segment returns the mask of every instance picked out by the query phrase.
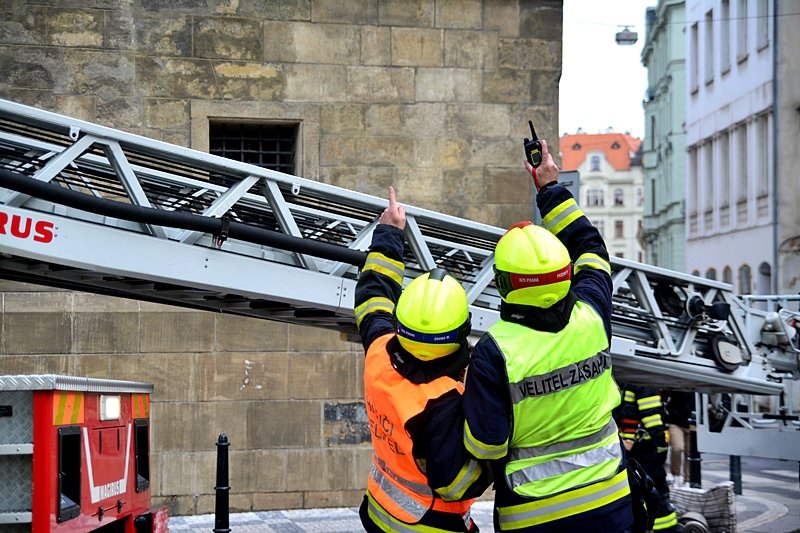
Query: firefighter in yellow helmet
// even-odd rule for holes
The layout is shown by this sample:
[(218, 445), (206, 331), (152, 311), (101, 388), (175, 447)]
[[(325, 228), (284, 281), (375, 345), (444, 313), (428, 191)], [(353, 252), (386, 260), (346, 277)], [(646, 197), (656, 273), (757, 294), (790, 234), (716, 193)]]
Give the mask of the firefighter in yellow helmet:
[(464, 420), (461, 403), (463, 372), (469, 361), (468, 335), (471, 329), (469, 307), (466, 293), (458, 281), (440, 268), (418, 276), (404, 288), (404, 229), (406, 221), (404, 208), (396, 202), (394, 190), (389, 188), (389, 208), (383, 212), (375, 229), (366, 262), (359, 275), (355, 297), (355, 313), (358, 329), (366, 352), (364, 378), (366, 410), (372, 439), (373, 453), (366, 494), (360, 509), (362, 524), (367, 532), (478, 532), (470, 516), (470, 506), (489, 484), (489, 471), (463, 450)]
[(524, 162), (538, 192), (536, 199), (544, 227), (525, 222), (514, 225), (498, 241), (495, 251), (495, 284), (501, 300), (500, 318), (475, 345), (466, 379), (464, 399), (466, 449), (477, 459), (490, 461), (494, 474), (494, 530), (533, 533), (555, 532), (612, 533), (631, 531), (633, 520), (629, 482), (624, 454), (611, 411), (620, 403), (620, 394), (612, 376), (609, 349), (611, 335), (612, 285), (608, 253), (599, 231), (590, 223), (568, 190), (557, 183), (558, 171), (546, 143), (542, 140), (542, 165), (536, 169)]

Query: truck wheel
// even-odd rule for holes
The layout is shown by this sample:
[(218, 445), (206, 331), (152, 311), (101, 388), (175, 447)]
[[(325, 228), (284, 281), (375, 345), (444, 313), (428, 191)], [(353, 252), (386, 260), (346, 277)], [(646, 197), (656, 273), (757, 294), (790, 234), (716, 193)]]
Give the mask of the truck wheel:
[(687, 512), (678, 519), (679, 524), (682, 528), (682, 533), (709, 533), (708, 523), (702, 514), (695, 512)]

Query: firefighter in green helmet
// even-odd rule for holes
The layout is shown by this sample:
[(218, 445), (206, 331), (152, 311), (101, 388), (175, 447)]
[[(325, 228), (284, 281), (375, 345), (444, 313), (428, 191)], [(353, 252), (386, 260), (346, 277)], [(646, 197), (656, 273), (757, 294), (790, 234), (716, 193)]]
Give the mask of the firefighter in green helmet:
[(632, 531), (633, 514), (626, 462), (612, 413), (621, 397), (612, 376), (609, 349), (611, 336), (612, 284), (608, 252), (600, 233), (588, 220), (568, 190), (557, 183), (558, 171), (546, 143), (542, 140), (542, 164), (537, 169), (524, 162), (538, 192), (536, 200), (544, 228), (526, 221), (512, 226), (498, 242), (495, 251), (495, 284), (501, 299), (500, 318), (476, 343), (466, 378), (464, 400), (466, 449), (477, 459), (489, 461), (494, 471), (494, 530), (533, 533), (620, 533)]
[(355, 297), (355, 314), (359, 333), (366, 352), (364, 376), (366, 410), (371, 434), (373, 453), (365, 497), (360, 508), (361, 521), (367, 532), (477, 532), (478, 528), (470, 516), (470, 507), (475, 497), (481, 495), (489, 483), (489, 471), (463, 450), (464, 419), (461, 404), (463, 372), (469, 361), (468, 335), (471, 329), (467, 295), (458, 281), (442, 269), (437, 268), (418, 276), (404, 288), (404, 229), (406, 221), (404, 208), (396, 202), (394, 190), (390, 188), (388, 208), (383, 212), (375, 229), (366, 262), (359, 275)]

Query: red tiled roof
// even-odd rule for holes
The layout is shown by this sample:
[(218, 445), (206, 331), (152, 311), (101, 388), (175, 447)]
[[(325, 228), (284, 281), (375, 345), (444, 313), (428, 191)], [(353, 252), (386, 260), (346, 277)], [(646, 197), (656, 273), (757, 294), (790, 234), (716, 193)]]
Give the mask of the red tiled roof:
[[(562, 170), (577, 170), (586, 158), (587, 152), (591, 151), (602, 150), (612, 167), (617, 170), (628, 170), (631, 166), (631, 156), (636, 154), (642, 141), (628, 134), (618, 133), (606, 133), (602, 134), (568, 134), (560, 137), (560, 148), (562, 159)], [(612, 145), (616, 142), (620, 145), (618, 149), (613, 149)]]

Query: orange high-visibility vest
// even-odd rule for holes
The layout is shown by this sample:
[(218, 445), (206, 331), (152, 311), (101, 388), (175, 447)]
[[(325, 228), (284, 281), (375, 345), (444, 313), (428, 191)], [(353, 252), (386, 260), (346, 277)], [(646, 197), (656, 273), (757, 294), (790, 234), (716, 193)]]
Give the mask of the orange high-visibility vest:
[(461, 515), (466, 515), (474, 499), (457, 502), (446, 502), (436, 495), (428, 484), (427, 477), (417, 464), (412, 454), (413, 441), (405, 429), (405, 425), (409, 420), (423, 411), (429, 400), (435, 399), (454, 389), (463, 394), (463, 385), (449, 377), (444, 376), (423, 384), (415, 384), (407, 380), (393, 368), (386, 346), (395, 334), (386, 334), (372, 343), (366, 355), (365, 368), (365, 399), (373, 447), (372, 463), (368, 480), (368, 492), (392, 516), (406, 523), (416, 524), (429, 509)]

